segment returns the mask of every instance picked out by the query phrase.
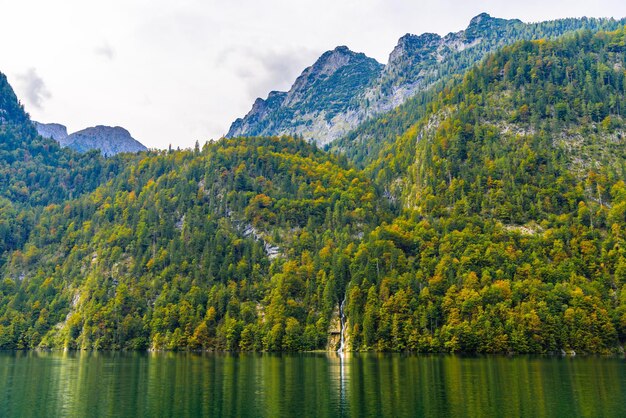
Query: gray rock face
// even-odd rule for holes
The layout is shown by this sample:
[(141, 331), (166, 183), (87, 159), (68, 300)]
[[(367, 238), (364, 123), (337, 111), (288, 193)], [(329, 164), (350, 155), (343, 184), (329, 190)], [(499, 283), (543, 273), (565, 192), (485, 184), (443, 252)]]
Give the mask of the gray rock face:
[(60, 143), (61, 146), (66, 146), (67, 142), (66, 140), (68, 136), (67, 128), (64, 125), (55, 123), (42, 123), (34, 121), (31, 123), (33, 123), (39, 135), (45, 138), (53, 139)]
[(266, 100), (258, 98), (247, 115), (233, 122), (226, 137), (266, 135), (298, 135), (322, 145), (327, 144), (343, 136), (366, 120), (395, 108), (438, 81), (463, 72), (486, 55), (500, 47), (523, 39), (553, 38), (572, 31), (581, 29), (600, 30), (614, 30), (624, 25), (626, 20), (600, 19), (563, 19), (555, 21), (527, 24), (516, 19), (510, 20), (494, 18), (484, 12), (472, 19), (465, 30), (442, 36), (430, 33), (419, 35), (408, 34), (400, 38), (397, 45), (390, 54), (387, 65), (383, 65), (364, 55), (355, 53), (343, 46), (323, 54), (313, 65), (302, 72), (288, 92), (271, 92)]
[(56, 140), (61, 146), (71, 148), (79, 152), (86, 152), (94, 149), (98, 149), (106, 156), (111, 156), (123, 152), (138, 152), (148, 150), (145, 146), (133, 138), (127, 130), (121, 127), (112, 127), (99, 125), (95, 127), (88, 128), (68, 135), (67, 128), (63, 125), (55, 123), (43, 123), (32, 121), (40, 136)]
[(98, 125), (98, 126), (89, 128), (73, 133), (66, 138), (67, 146), (79, 152), (85, 152), (94, 149), (98, 149), (106, 156), (110, 156), (124, 152), (138, 152), (148, 150), (145, 146), (133, 138), (127, 130), (121, 127), (113, 127)]

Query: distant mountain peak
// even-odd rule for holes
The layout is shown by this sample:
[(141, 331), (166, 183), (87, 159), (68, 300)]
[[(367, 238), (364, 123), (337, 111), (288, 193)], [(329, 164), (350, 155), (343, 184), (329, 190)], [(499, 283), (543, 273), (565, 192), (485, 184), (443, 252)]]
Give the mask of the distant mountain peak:
[(45, 138), (53, 139), (58, 142), (62, 147), (67, 145), (66, 141), (68, 134), (67, 127), (61, 124), (55, 123), (43, 123), (35, 121), (32, 121), (39, 135)]
[(148, 150), (145, 146), (131, 136), (129, 131), (119, 126), (112, 127), (103, 125), (98, 125), (94, 127), (87, 128), (69, 135), (67, 139), (69, 147), (81, 152), (85, 152), (92, 149), (98, 149), (105, 155), (111, 156), (123, 152), (138, 152)]
[(55, 123), (43, 123), (32, 121), (40, 136), (56, 140), (61, 146), (68, 147), (80, 152), (85, 152), (94, 149), (100, 150), (104, 155), (111, 156), (123, 152), (136, 152), (148, 150), (145, 146), (131, 136), (128, 130), (119, 126), (109, 127), (111, 126), (100, 125), (82, 130), (68, 135), (67, 128), (63, 125)]
[(465, 32), (466, 35), (469, 39), (473, 36), (477, 36), (481, 34), (488, 35), (487, 31), (492, 31), (498, 28), (510, 27), (512, 25), (523, 25), (524, 23), (518, 19), (506, 19), (493, 17), (487, 13), (481, 13), (470, 20), (470, 22)]
[(487, 21), (492, 20), (496, 20), (491, 15), (485, 12), (483, 12), (478, 15), (474, 17), (470, 20), (469, 26), (475, 26)]
[[(270, 132), (275, 135), (286, 133), (305, 135), (309, 138), (317, 137), (321, 131), (333, 137), (332, 128), (329, 132), (330, 121), (337, 112), (348, 106), (355, 92), (360, 92), (378, 75), (384, 66), (362, 53), (355, 52), (343, 45), (325, 52), (310, 66), (304, 69), (287, 92), (271, 91), (266, 99), (257, 98), (247, 116), (233, 122), (226, 136), (231, 137), (242, 135), (266, 135)], [(309, 123), (293, 133), (281, 125), (281, 121), (274, 121), (274, 114), (279, 109), (283, 109), (286, 114), (306, 114)], [(321, 143), (327, 142), (323, 137)]]
[(426, 32), (419, 35), (408, 33), (403, 36), (399, 39), (398, 44), (421, 43), (425, 43), (433, 41), (440, 40), (441, 36), (435, 33)]
[(339, 46), (338, 46), (334, 49), (330, 51), (327, 51), (327, 53), (334, 54), (353, 55), (354, 55), (358, 54), (351, 50), (345, 45), (341, 45)]
[(425, 33), (418, 35), (407, 33), (399, 39), (397, 45), (391, 53), (389, 57), (388, 65), (400, 59), (402, 56), (419, 54), (422, 51), (430, 51), (438, 46), (442, 39), (440, 35), (433, 33)]
[(114, 127), (103, 125), (97, 125), (93, 128), (86, 128), (89, 129), (93, 129), (97, 131), (102, 131), (110, 134), (121, 135), (129, 137), (131, 136), (128, 130), (120, 126), (112, 126)]
[(321, 55), (313, 65), (304, 70), (301, 76), (311, 75), (320, 76), (320, 75), (329, 76), (335, 73), (339, 69), (347, 65), (369, 60), (374, 60), (362, 53), (358, 53), (351, 50), (346, 46), (339, 46), (334, 49), (327, 51)]
[(435, 33), (427, 33), (429, 32), (418, 35), (410, 34), (408, 33), (399, 39), (396, 48), (410, 49), (414, 49), (426, 47), (440, 42), (442, 38), (441, 36)]

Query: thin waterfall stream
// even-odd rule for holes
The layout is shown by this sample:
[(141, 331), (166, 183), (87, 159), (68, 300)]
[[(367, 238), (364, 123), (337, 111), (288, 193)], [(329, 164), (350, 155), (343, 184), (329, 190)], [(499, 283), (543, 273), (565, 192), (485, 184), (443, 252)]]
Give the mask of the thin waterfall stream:
[(339, 347), (337, 351), (338, 353), (342, 353), (344, 352), (345, 342), (345, 313), (344, 311), (347, 294), (345, 294), (343, 299), (340, 305), (340, 343)]

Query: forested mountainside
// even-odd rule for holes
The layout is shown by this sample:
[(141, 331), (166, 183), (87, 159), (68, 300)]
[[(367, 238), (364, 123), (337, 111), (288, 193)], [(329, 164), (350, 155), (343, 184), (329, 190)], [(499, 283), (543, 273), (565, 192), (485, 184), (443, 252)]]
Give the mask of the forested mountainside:
[[(227, 137), (266, 135), (299, 135), (322, 146), (344, 137), (344, 151), (350, 153), (368, 152), (370, 147), (376, 147), (376, 136), (368, 135), (368, 130), (358, 129), (363, 134), (348, 133), (376, 115), (390, 111), (437, 82), (444, 81), (456, 74), (461, 74), (488, 54), (503, 46), (520, 40), (551, 39), (576, 30), (614, 30), (626, 24), (626, 20), (600, 19), (564, 19), (528, 24), (516, 19), (510, 20), (495, 18), (483, 13), (473, 18), (466, 29), (443, 37), (430, 33), (419, 35), (408, 34), (400, 38), (384, 66), (372, 59), (343, 47), (325, 53), (310, 67), (304, 70), (288, 92), (271, 92), (266, 100), (258, 98), (247, 115), (233, 122), (228, 132)], [(351, 140), (368, 141), (362, 146), (350, 146)]]
[(194, 151), (152, 153), (94, 192), (72, 202), (47, 207), (24, 249), (14, 253), (4, 275), (0, 336), (4, 347), (140, 348), (301, 349), (325, 348), (330, 316), (349, 279), (349, 257), (357, 242), (386, 216), (379, 196), (364, 175), (339, 163), (337, 159), (300, 140), (288, 138), (224, 139)]
[(0, 73), (0, 267), (4, 263), (6, 251), (21, 248), (30, 234), (39, 210), (49, 204), (60, 203), (94, 189), (103, 181), (116, 173), (125, 163), (119, 159), (106, 160), (94, 154), (78, 154), (69, 150), (61, 149), (55, 141), (39, 137), (9, 84), (4, 74)]
[[(626, 242), (625, 124), (626, 110), (626, 29), (611, 32), (581, 32), (553, 41), (522, 41), (496, 52), (462, 76), (440, 86), (366, 128), (382, 142), (375, 154), (361, 154), (362, 171), (345, 157), (327, 153), (301, 139), (270, 137), (229, 138), (187, 151), (150, 151), (118, 161), (122, 168), (92, 190), (51, 201), (40, 207), (23, 242), (8, 250), (0, 288), (0, 348), (299, 350), (334, 348), (329, 334), (336, 331), (338, 305), (345, 300), (347, 349), (360, 350), (541, 353), (567, 351), (603, 353), (619, 351), (626, 336)], [(34, 137), (15, 146), (21, 149), (41, 140)]]
[(368, 174), (387, 189), (386, 194), (406, 208), (404, 214), (389, 225), (382, 225), (360, 244), (362, 265), (369, 267), (370, 274), (352, 276), (348, 291), (348, 314), (352, 347), (402, 350), (488, 352), (551, 352), (570, 349), (586, 352), (603, 352), (619, 345), (626, 335), (626, 310), (624, 232), (626, 218), (625, 149), (625, 30), (609, 33), (581, 33), (556, 41), (521, 42), (497, 52), (450, 87), (443, 89), (427, 107), (424, 115), (386, 147), (367, 168)]

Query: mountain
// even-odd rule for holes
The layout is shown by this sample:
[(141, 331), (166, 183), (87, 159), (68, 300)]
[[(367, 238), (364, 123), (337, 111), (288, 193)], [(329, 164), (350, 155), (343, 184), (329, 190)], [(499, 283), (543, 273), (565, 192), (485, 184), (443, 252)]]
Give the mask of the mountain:
[(47, 124), (37, 122), (33, 122), (38, 132), (42, 137), (56, 140), (61, 146), (70, 148), (79, 152), (84, 152), (96, 149), (101, 151), (104, 156), (112, 156), (124, 152), (134, 153), (148, 150), (145, 146), (133, 138), (127, 130), (121, 127), (112, 127), (99, 125), (95, 127), (88, 128), (68, 135), (66, 127), (60, 124), (53, 123)]
[[(625, 24), (625, 20), (616, 21), (612, 19), (566, 19), (530, 24), (526, 24), (516, 19), (510, 20), (495, 18), (483, 12), (471, 20), (469, 26), (464, 30), (444, 36), (428, 33), (417, 36), (409, 34), (402, 37), (391, 53), (387, 64), (383, 66), (361, 54), (356, 54), (343, 47), (325, 53), (313, 66), (306, 69), (288, 92), (271, 92), (266, 100), (257, 99), (249, 113), (231, 124), (227, 137), (256, 135), (300, 135), (323, 146), (344, 136), (368, 119), (395, 108), (417, 93), (425, 90), (430, 86), (453, 75), (462, 73), (489, 53), (502, 46), (524, 39), (555, 38), (565, 33), (582, 29), (597, 30), (613, 30)], [(323, 69), (330, 58), (334, 64), (329, 68), (340, 68), (332, 77), (325, 77)]]
[(289, 92), (270, 92), (266, 100), (257, 99), (246, 118), (235, 120), (226, 137), (241, 136), (295, 134), (302, 135), (308, 138), (317, 138), (320, 132), (326, 132), (329, 136), (338, 137), (345, 131), (344, 125), (346, 117), (345, 112), (357, 107), (355, 97), (364, 92), (366, 87), (381, 74), (383, 65), (361, 53), (355, 53), (343, 45), (323, 54), (312, 66), (305, 69), (295, 82)]
[(110, 156), (124, 152), (139, 152), (148, 150), (145, 146), (133, 138), (127, 130), (119, 126), (113, 127), (98, 125), (98, 126), (85, 129), (71, 134), (66, 138), (67, 146), (79, 152), (84, 152), (94, 149), (98, 149), (106, 156)]
[(68, 134), (66, 126), (60, 124), (54, 123), (43, 123), (32, 121), (39, 135), (45, 138), (49, 138), (54, 140), (58, 142), (62, 146), (67, 146), (67, 140)]

